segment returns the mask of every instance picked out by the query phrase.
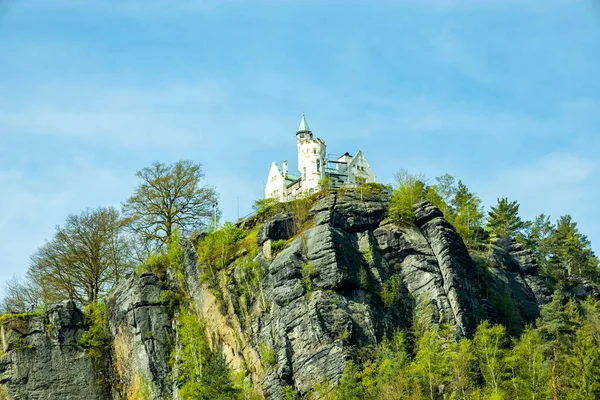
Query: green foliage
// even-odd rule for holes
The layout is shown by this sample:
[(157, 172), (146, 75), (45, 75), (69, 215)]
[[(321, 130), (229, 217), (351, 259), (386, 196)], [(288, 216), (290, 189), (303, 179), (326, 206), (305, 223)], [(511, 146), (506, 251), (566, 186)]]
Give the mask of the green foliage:
[(331, 179), (329, 176), (324, 176), (319, 182), (319, 188), (322, 190), (329, 190), (332, 188), (332, 184)]
[(385, 307), (389, 308), (393, 305), (399, 300), (401, 296), (402, 280), (400, 274), (394, 274), (391, 278), (386, 281), (382, 286), (381, 297)]
[(591, 245), (586, 236), (581, 233), (569, 214), (559, 218), (556, 224), (552, 224), (548, 216), (541, 214), (536, 218), (527, 231), (524, 239), (525, 243), (534, 253), (540, 269), (540, 274), (554, 279), (560, 283), (564, 283), (572, 277), (581, 277), (599, 282), (600, 276), (599, 261), (592, 250)]
[(138, 237), (147, 252), (154, 250), (166, 248), (169, 238), (178, 228), (183, 236), (188, 236), (192, 231), (204, 228), (213, 220), (216, 212), (217, 194), (214, 188), (208, 185), (200, 185), (200, 181), (204, 176), (201, 165), (188, 160), (181, 160), (171, 165), (155, 162), (151, 166), (138, 171), (135, 176), (141, 179), (133, 194), (123, 205), (123, 212), (127, 226)]
[(504, 395), (502, 388), (502, 382), (507, 378), (507, 369), (505, 359), (505, 347), (507, 342), (506, 331), (503, 325), (490, 325), (488, 321), (484, 321), (479, 326), (473, 338), (474, 352), (478, 360), (479, 368), (484, 379), (484, 390), (486, 394), (495, 399), (501, 399)]
[(110, 206), (105, 208), (87, 209), (78, 214), (72, 214), (67, 217), (64, 226), (57, 226), (53, 238), (40, 247), (31, 257), (31, 264), (27, 274), (28, 282), (41, 293), (43, 303), (48, 304), (68, 299), (77, 301), (84, 305), (96, 302), (113, 287), (131, 267), (131, 247), (124, 234), (119, 212)]
[(296, 391), (292, 386), (286, 386), (284, 389), (284, 395), (283, 400), (294, 400), (298, 398), (298, 394)]
[(84, 312), (84, 323), (86, 327), (86, 331), (79, 340), (79, 345), (86, 349), (89, 355), (94, 358), (98, 358), (105, 357), (107, 353), (110, 349), (111, 339), (108, 323), (108, 318), (106, 312), (106, 307), (104, 303), (86, 305)]
[(252, 303), (258, 299), (262, 301), (263, 308), (266, 306), (263, 288), (264, 271), (261, 265), (253, 261), (244, 260), (236, 269), (236, 283), (235, 287), (237, 296), (246, 306)]
[(178, 378), (179, 384), (179, 396), (183, 399), (211, 400), (216, 399), (233, 399), (239, 396), (239, 390), (234, 387), (231, 374), (220, 351), (211, 352), (210, 343), (206, 334), (206, 325), (197, 314), (183, 307), (180, 312), (179, 322), (180, 358), (180, 366)]
[(302, 265), (301, 275), (302, 273), (302, 284), (306, 291), (308, 292), (312, 290), (312, 279), (315, 274), (315, 271), (313, 266), (309, 263)]
[(352, 361), (348, 361), (339, 383), (335, 390), (338, 399), (359, 400), (365, 399), (359, 378), (360, 368)]
[(457, 189), (456, 186), (456, 178), (448, 174), (443, 175), (435, 178), (436, 184), (427, 188), (426, 199), (428, 201), (441, 210), (447, 220), (452, 224), (456, 216), (456, 211), (452, 208), (451, 203)]
[(271, 246), (272, 254), (275, 255), (282, 251), (285, 247), (287, 245), (288, 241), (284, 239), (280, 239), (282, 240), (275, 240), (271, 242)]
[(556, 227), (550, 238), (550, 242), (552, 247), (552, 256), (550, 262), (556, 276), (560, 277), (560, 275), (586, 277), (593, 279), (597, 279), (598, 275), (598, 261), (591, 249), (590, 243), (586, 236), (580, 233), (576, 223), (572, 219), (570, 215), (566, 215), (559, 218), (557, 222)]
[(313, 197), (304, 197), (306, 198), (297, 199), (283, 204), (284, 210), (286, 212), (291, 213), (295, 232), (301, 232), (307, 229), (309, 225), (310, 219), (310, 209), (313, 205), (314, 201)]
[(14, 320), (27, 321), (33, 317), (43, 315), (43, 313), (39, 313), (36, 312), (32, 313), (7, 313), (0, 315), (0, 325), (1, 325), (11, 320)]
[(221, 229), (206, 234), (199, 242), (197, 248), (198, 262), (202, 269), (201, 280), (214, 289), (218, 288), (218, 281), (217, 276), (218, 272), (224, 269), (236, 256), (240, 247), (240, 242), (245, 236), (245, 232), (241, 229), (230, 223), (226, 223)]
[(439, 387), (448, 383), (450, 364), (445, 347), (444, 341), (440, 336), (439, 329), (432, 329), (424, 332), (419, 339), (416, 345), (416, 352), (415, 357), (410, 369), (412, 373), (417, 378), (427, 397), (432, 398), (440, 398)]
[(178, 310), (184, 299), (183, 294), (178, 291), (173, 290), (169, 289), (161, 291), (159, 298), (161, 302), (165, 302), (167, 310), (170, 316), (174, 315), (175, 311)]
[(395, 223), (401, 226), (410, 226), (414, 224), (414, 212), (413, 207), (416, 203), (425, 199), (425, 188), (422, 176), (414, 175), (405, 170), (402, 170), (396, 174), (397, 188), (393, 193), (389, 207), (389, 218)]
[(511, 393), (512, 397), (522, 397), (530, 399), (540, 398), (538, 399), (550, 398), (550, 372), (546, 365), (542, 344), (543, 346), (543, 338), (529, 326), (521, 336), (519, 340), (508, 354), (506, 360), (510, 371), (510, 375), (508, 388)]
[(509, 333), (514, 336), (518, 336), (523, 330), (524, 324), (519, 307), (516, 301), (512, 296), (511, 292), (508, 286), (506, 286), (504, 292), (500, 293), (493, 291), (490, 292), (489, 297), (490, 302), (499, 315), (499, 320), (506, 328)]
[(321, 382), (318, 386), (319, 398), (334, 399), (469, 399), (553, 399), (552, 385), (555, 384), (557, 399), (591, 399), (600, 398), (600, 304), (590, 299), (578, 305), (573, 301), (567, 301), (557, 292), (552, 302), (542, 308), (542, 316), (539, 320), (537, 328), (527, 327), (519, 337), (510, 338), (503, 325), (493, 325), (486, 321), (481, 323), (472, 339), (464, 338), (457, 341), (453, 330), (443, 326), (428, 326), (412, 329), (423, 331), (415, 339), (412, 358), (407, 351), (405, 334), (401, 332), (383, 340), (378, 346), (361, 353), (362, 357), (349, 361), (337, 386), (327, 382)]
[(540, 268), (540, 272), (547, 276), (551, 275), (548, 266), (552, 248), (552, 234), (555, 228), (554, 224), (550, 221), (550, 217), (544, 214), (539, 214), (526, 230), (525, 239), (525, 243), (534, 253), (536, 261)]
[(495, 207), (491, 206), (491, 211), (488, 212), (488, 219), (486, 227), (492, 233), (499, 236), (509, 236), (516, 237), (522, 234), (522, 232), (529, 224), (523, 221), (522, 221), (518, 214), (519, 214), (519, 204), (515, 201), (508, 201), (507, 198), (497, 199), (498, 203)]
[(280, 203), (276, 199), (272, 198), (267, 198), (261, 199), (255, 201), (252, 206), (253, 211), (258, 219), (260, 221), (264, 221), (274, 216), (279, 212), (281, 208)]
[(364, 290), (368, 290), (369, 288), (369, 278), (367, 269), (361, 267), (358, 271), (358, 279), (359, 287)]
[(268, 345), (264, 343), (261, 343), (260, 346), (261, 359), (264, 365), (266, 366), (270, 366), (271, 367), (276, 365), (277, 359), (277, 352), (273, 347)]
[(391, 193), (393, 192), (393, 189), (391, 185), (387, 185), (380, 183), (370, 182), (368, 182), (362, 185), (363, 187), (372, 189), (378, 192)]
[(452, 202), (452, 206), (455, 214), (455, 218), (452, 222), (455, 228), (465, 242), (468, 247), (474, 246), (476, 242), (482, 239), (483, 211), (481, 204), (481, 200), (473, 193), (469, 191), (467, 187), (459, 180)]

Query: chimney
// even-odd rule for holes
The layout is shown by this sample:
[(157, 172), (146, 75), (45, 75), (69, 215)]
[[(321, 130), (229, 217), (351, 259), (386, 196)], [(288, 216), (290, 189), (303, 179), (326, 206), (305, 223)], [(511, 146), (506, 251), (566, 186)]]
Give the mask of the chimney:
[(284, 178), (287, 178), (288, 174), (288, 161), (286, 161), (288, 160), (284, 161), (283, 166), (283, 174)]

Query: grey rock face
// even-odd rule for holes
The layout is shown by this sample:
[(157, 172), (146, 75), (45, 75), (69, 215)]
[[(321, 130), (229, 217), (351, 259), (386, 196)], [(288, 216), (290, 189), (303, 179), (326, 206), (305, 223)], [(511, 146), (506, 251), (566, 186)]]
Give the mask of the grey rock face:
[(268, 240), (283, 240), (291, 238), (295, 233), (293, 219), (290, 214), (278, 214), (260, 226), (257, 237), (258, 244), (261, 245)]
[(153, 399), (162, 399), (170, 395), (172, 389), (168, 383), (168, 377), (170, 373), (169, 360), (171, 349), (168, 336), (172, 333), (171, 317), (168, 311), (166, 302), (161, 299), (161, 290), (157, 277), (150, 272), (144, 272), (138, 277), (133, 273), (126, 277), (116, 288), (107, 302), (110, 330), (114, 339), (113, 344), (116, 367), (121, 383), (127, 391), (134, 387), (144, 386), (147, 391), (151, 393)]
[[(399, 228), (384, 221), (388, 198), (382, 197), (359, 200), (360, 193), (348, 191), (322, 198), (312, 208), (315, 226), (299, 235), (266, 266), (265, 291), (272, 308), (254, 321), (252, 332), (255, 343), (263, 343), (276, 352), (276, 361), (262, 382), (265, 396), (272, 399), (281, 399), (286, 385), (291, 385), (301, 393), (306, 393), (312, 385), (326, 379), (335, 381), (340, 378), (347, 360), (365, 345), (376, 344), (386, 335), (408, 327), (412, 318), (413, 298), (416, 302), (427, 301), (433, 306), (434, 320), (455, 325), (460, 334), (471, 335), (479, 322), (479, 285), (475, 275), (475, 267), (461, 239), (436, 208), (424, 203), (417, 208), (417, 227)], [(394, 305), (385, 306), (381, 297), (381, 289), (395, 275), (402, 277)]]
[[(201, 269), (195, 247), (188, 241), (182, 241), (185, 290), (207, 324), (207, 332), (214, 349), (221, 349), (231, 365), (246, 368), (267, 399), (282, 399), (288, 385), (304, 396), (316, 382), (339, 380), (348, 361), (365, 345), (375, 345), (398, 329), (408, 329), (418, 306), (429, 303), (432, 322), (453, 325), (458, 336), (473, 335), (482, 314), (495, 321), (499, 314), (481, 290), (481, 265), (475, 265), (461, 238), (436, 207), (425, 202), (415, 205), (415, 226), (397, 227), (385, 218), (390, 196), (360, 189), (339, 191), (316, 201), (311, 208), (312, 224), (303, 232), (295, 232), (292, 215), (280, 214), (259, 227), (257, 242), (262, 251), (245, 249), (223, 273), (225, 288), (218, 299), (200, 280)], [(51, 310), (47, 318), (33, 317), (25, 321), (8, 321), (1, 327), (5, 354), (0, 357), (0, 383), (5, 383), (14, 399), (108, 399), (108, 363), (91, 359), (77, 344), (84, 330), (81, 314), (71, 302)], [(114, 377), (125, 393), (136, 393), (141, 387), (149, 399), (176, 398), (177, 388), (169, 360), (177, 328), (163, 295), (163, 284), (152, 272), (125, 276), (106, 301), (113, 344), (109, 364), (115, 368)], [(510, 238), (497, 238), (484, 256), (486, 261), (487, 290), (499, 294), (510, 293), (526, 322), (532, 322), (539, 314), (539, 306), (550, 301), (552, 293), (537, 271), (533, 255)], [(265, 273), (260, 286), (249, 297), (236, 292), (236, 285), (247, 279), (244, 270), (249, 264)], [(599, 299), (600, 293), (594, 285), (575, 281), (566, 291), (581, 298), (591, 295)], [(272, 240), (290, 239), (289, 244), (275, 256), (264, 251)], [(393, 296), (384, 298), (382, 292), (394, 288)], [(250, 255), (258, 254), (251, 265)]]
[(375, 195), (369, 191), (359, 189), (357, 190), (343, 190), (338, 193), (334, 193), (318, 201), (313, 207), (311, 211), (314, 217), (315, 224), (323, 224), (327, 223), (351, 232), (363, 231), (369, 229), (375, 229), (383, 219), (387, 211), (387, 207), (389, 200), (389, 196), (384, 194)]
[(517, 272), (528, 275), (537, 275), (537, 271), (538, 267), (532, 251), (524, 248), (522, 244), (516, 242), (515, 238), (509, 237), (498, 237), (493, 242), (494, 247), (490, 254), (494, 262), (500, 264), (504, 265), (506, 269), (512, 272)]
[(93, 359), (76, 343), (84, 333), (82, 313), (69, 301), (51, 309), (45, 317), (37, 315), (24, 318), (15, 318), (5, 321), (1, 328), (1, 333), (4, 353), (0, 358), (0, 384), (5, 385), (11, 399), (20, 400), (48, 399), (53, 400), (102, 400), (111, 398), (106, 360)]
[(525, 322), (532, 323), (539, 317), (540, 313), (539, 305), (541, 304), (525, 279), (519, 273), (507, 271), (500, 268), (490, 268), (490, 276), (492, 277), (493, 289), (499, 296), (510, 296), (515, 300), (518, 307)]
[(475, 266), (462, 239), (455, 230), (443, 217), (437, 208), (428, 203), (424, 202), (415, 205), (415, 218), (417, 226), (423, 234), (431, 248), (437, 262), (442, 280), (442, 286), (448, 298), (451, 308), (452, 314), (457, 326), (463, 334), (469, 336), (473, 334), (479, 322), (479, 309), (480, 287), (476, 275)]

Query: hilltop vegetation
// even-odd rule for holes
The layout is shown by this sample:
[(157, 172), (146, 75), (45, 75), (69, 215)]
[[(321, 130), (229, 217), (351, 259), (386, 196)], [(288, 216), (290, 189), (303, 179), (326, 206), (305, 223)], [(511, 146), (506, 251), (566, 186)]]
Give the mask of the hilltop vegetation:
[[(24, 313), (68, 299), (87, 307), (84, 317), (86, 332), (78, 342), (96, 360), (114, 352), (116, 375), (122, 382), (116, 392), (129, 399), (163, 396), (172, 385), (183, 399), (233, 398), (398, 399), (470, 399), (549, 398), (584, 399), (600, 397), (600, 306), (594, 298), (578, 299), (568, 290), (575, 283), (599, 283), (598, 261), (589, 241), (568, 214), (553, 221), (543, 213), (530, 222), (520, 218), (518, 201), (501, 198), (486, 211), (480, 199), (462, 181), (448, 175), (435, 178), (435, 184), (427, 184), (426, 178), (401, 171), (393, 188), (375, 184), (331, 191), (324, 180), (321, 193), (284, 204), (260, 199), (254, 205), (255, 214), (243, 222), (218, 224), (217, 194), (210, 185), (201, 185), (201, 166), (185, 160), (171, 165), (157, 163), (137, 173), (140, 183), (123, 206), (123, 215), (113, 208), (90, 209), (71, 216), (35, 254), (25, 280), (11, 280), (2, 307), (6, 313)], [(107, 297), (122, 280), (147, 282), (161, 293), (152, 307), (159, 307), (172, 323), (161, 344), (169, 348), (170, 384), (161, 386), (126, 363), (129, 344), (112, 335), (119, 329), (111, 319)], [(535, 258), (535, 277), (554, 295), (541, 309), (541, 318), (531, 320), (513, 290), (524, 278), (495, 258), (498, 240), (510, 237)], [(296, 364), (321, 357), (289, 343), (288, 331), (276, 332), (281, 325), (298, 323), (290, 315), (324, 324), (325, 345), (309, 337), (293, 340), (349, 351), (336, 357), (337, 365), (326, 365), (331, 375), (316, 378)], [(219, 327), (210, 325), (197, 297), (206, 303), (208, 294), (194, 292), (206, 288), (235, 335), (235, 345), (219, 342)], [(244, 361), (232, 371), (224, 352), (225, 344), (235, 349), (233, 358)], [(145, 340), (158, 340), (150, 329), (141, 333)], [(475, 291), (481, 302), (466, 305)], [(346, 196), (341, 207), (334, 193)], [(369, 326), (372, 321), (381, 322), (381, 326)], [(184, 250), (191, 245), (193, 257)], [(440, 255), (436, 246), (446, 246)], [(536, 298), (536, 307), (546, 302)], [(435, 207), (423, 207), (424, 200)]]

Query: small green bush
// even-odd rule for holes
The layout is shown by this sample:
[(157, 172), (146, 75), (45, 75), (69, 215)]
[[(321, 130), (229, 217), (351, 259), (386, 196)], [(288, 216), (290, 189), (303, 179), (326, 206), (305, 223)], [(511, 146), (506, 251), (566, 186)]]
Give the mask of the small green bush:
[(84, 348), (92, 358), (99, 358), (104, 357), (110, 348), (111, 337), (109, 332), (108, 319), (106, 312), (106, 307), (104, 303), (86, 305), (84, 312), (84, 323), (87, 330), (82, 336), (78, 343)]
[(272, 241), (271, 246), (272, 251), (273, 255), (277, 254), (283, 250), (287, 244), (287, 240), (283, 239), (282, 240), (278, 240)]
[(381, 294), (381, 298), (383, 302), (385, 307), (389, 308), (399, 300), (401, 295), (402, 280), (400, 275), (395, 274), (383, 284)]
[(266, 343), (261, 343), (260, 345), (261, 359), (264, 365), (267, 366), (272, 366), (276, 365), (277, 359), (277, 354), (276, 350), (272, 347), (265, 344)]
[(302, 284), (307, 292), (311, 290), (312, 290), (312, 279), (315, 274), (315, 271), (313, 266), (309, 263), (302, 265), (302, 271), (301, 269), (302, 277)]
[(274, 216), (279, 212), (281, 207), (279, 202), (273, 198), (268, 198), (264, 199), (260, 199), (255, 201), (252, 206), (254, 212), (259, 221), (264, 221)]

